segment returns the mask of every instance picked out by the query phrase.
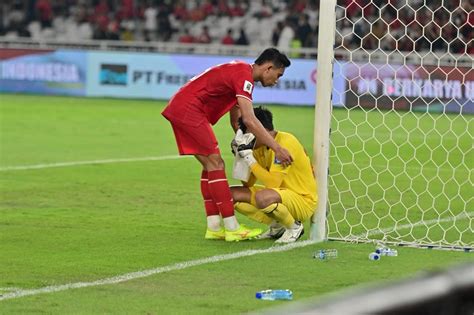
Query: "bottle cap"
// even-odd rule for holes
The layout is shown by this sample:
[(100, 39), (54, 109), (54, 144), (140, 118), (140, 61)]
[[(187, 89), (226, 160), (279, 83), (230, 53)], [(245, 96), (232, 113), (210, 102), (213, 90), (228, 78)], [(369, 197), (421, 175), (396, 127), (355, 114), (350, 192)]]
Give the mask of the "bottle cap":
[(380, 255), (374, 252), (369, 254), (369, 258), (370, 260), (374, 260), (376, 261), (380, 259)]
[(257, 292), (256, 294), (256, 298), (259, 299), (263, 298), (262, 297), (262, 293), (261, 292)]

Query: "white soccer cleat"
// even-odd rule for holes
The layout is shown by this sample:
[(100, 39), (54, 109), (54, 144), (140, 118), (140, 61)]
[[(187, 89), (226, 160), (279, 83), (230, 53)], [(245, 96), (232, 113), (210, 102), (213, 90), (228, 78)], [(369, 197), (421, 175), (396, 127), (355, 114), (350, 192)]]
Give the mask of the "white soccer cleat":
[(279, 244), (290, 243), (296, 242), (304, 233), (304, 227), (302, 223), (298, 221), (294, 222), (298, 225), (296, 228), (292, 228), (286, 229), (282, 236), (274, 242)]
[(259, 239), (277, 239), (281, 237), (284, 233), (285, 231), (285, 227), (278, 223), (273, 223), (270, 225), (268, 230), (257, 237)]

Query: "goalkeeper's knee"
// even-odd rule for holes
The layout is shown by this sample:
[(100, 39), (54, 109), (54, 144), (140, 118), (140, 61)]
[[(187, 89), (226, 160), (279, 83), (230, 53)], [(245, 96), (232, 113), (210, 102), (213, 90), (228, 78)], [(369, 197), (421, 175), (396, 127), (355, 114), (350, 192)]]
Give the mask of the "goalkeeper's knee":
[(286, 227), (288, 227), (292, 226), (295, 220), (288, 210), (288, 209), (284, 204), (280, 203), (274, 203), (260, 210), (266, 214), (266, 215), (271, 217)]
[(271, 214), (272, 213), (276, 210), (277, 210), (278, 206), (278, 203), (274, 203), (260, 210), (261, 211), (267, 214)]

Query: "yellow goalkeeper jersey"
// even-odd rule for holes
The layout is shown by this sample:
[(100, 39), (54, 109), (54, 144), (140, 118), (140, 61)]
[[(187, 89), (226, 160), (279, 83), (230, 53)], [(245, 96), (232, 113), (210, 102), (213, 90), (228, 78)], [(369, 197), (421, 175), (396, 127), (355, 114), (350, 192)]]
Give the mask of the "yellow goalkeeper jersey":
[(277, 172), (285, 174), (281, 185), (279, 188), (285, 188), (293, 191), (305, 197), (310, 198), (314, 201), (317, 201), (317, 188), (312, 166), (310, 159), (301, 143), (290, 133), (278, 131), (275, 138), (276, 142), (289, 151), (293, 159), (293, 163), (286, 168), (281, 165), (280, 161), (277, 160), (273, 151), (265, 146), (260, 147), (254, 150), (253, 154), (259, 164), (264, 168), (271, 173)]

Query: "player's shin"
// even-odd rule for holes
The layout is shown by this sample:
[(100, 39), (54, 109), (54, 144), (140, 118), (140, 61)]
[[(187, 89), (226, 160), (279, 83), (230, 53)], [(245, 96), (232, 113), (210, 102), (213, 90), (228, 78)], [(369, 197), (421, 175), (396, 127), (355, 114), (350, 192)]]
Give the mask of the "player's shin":
[(234, 209), (232, 197), (226, 176), (224, 170), (217, 170), (213, 171), (208, 171), (209, 185), (208, 184), (209, 191), (223, 219), (226, 230), (235, 230), (239, 228), (239, 224), (236, 219), (234, 215)]
[(270, 217), (279, 222), (287, 228), (293, 228), (295, 224), (295, 220), (291, 214), (290, 213), (287, 207), (281, 203), (274, 203), (261, 210), (263, 212), (269, 216)]
[(220, 215), (219, 210), (213, 199), (211, 194), (209, 190), (208, 177), (208, 172), (203, 170), (201, 176), (201, 184), (200, 186), (205, 208), (207, 219), (207, 227), (212, 231), (217, 231), (221, 229)]
[(258, 222), (263, 223), (269, 225), (274, 220), (254, 206), (248, 203), (242, 202), (238, 202), (234, 204), (234, 206), (235, 210), (244, 215)]

